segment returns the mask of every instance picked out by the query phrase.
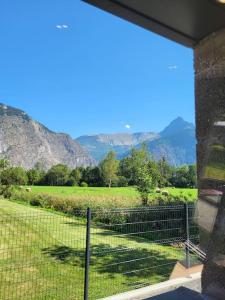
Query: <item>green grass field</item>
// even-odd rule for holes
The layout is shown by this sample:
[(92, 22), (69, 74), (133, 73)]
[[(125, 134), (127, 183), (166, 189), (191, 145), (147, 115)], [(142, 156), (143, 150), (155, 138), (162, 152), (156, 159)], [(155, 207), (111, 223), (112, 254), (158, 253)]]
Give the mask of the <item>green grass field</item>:
[[(0, 199), (0, 276), (0, 300), (39, 300), (46, 299), (63, 300), (82, 300), (83, 290), (84, 266), (85, 233), (85, 224), (83, 220), (69, 217), (9, 201)], [(93, 225), (91, 232), (91, 247), (92, 251), (90, 277), (90, 299), (97, 299), (124, 291), (130, 290), (143, 284), (147, 285), (162, 281), (167, 279), (177, 260), (183, 258), (183, 251), (175, 247), (158, 245), (150, 242), (140, 237), (120, 236), (113, 234), (113, 232)], [(34, 187), (33, 189), (39, 192), (48, 190), (48, 192), (69, 193), (89, 191), (91, 193), (104, 190), (94, 189)], [(135, 194), (135, 189), (104, 189), (109, 193), (115, 193), (119, 192)], [(138, 264), (121, 264), (117, 267), (118, 259), (125, 262), (140, 257)], [(137, 273), (137, 269), (142, 270)]]
[[(47, 186), (35, 186), (31, 187), (33, 192), (42, 193), (52, 193), (60, 195), (70, 196), (70, 195), (93, 196), (115, 196), (136, 198), (140, 196), (139, 195), (136, 189), (132, 187), (110, 188), (110, 189), (106, 187), (67, 187)], [(189, 196), (194, 199), (197, 199), (197, 189), (193, 189), (185, 188), (187, 189), (175, 188), (165, 188), (161, 190), (163, 191), (164, 190), (168, 191), (171, 195), (178, 196), (183, 196), (181, 195)]]

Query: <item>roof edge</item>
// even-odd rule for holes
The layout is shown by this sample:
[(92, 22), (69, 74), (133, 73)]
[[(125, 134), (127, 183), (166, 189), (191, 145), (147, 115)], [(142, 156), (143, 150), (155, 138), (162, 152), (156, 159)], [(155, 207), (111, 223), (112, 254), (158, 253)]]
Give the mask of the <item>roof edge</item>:
[(144, 28), (176, 42), (190, 48), (194, 48), (198, 41), (189, 36), (156, 20), (149, 17), (133, 9), (122, 4), (115, 0), (81, 0), (102, 9), (112, 14), (124, 19)]

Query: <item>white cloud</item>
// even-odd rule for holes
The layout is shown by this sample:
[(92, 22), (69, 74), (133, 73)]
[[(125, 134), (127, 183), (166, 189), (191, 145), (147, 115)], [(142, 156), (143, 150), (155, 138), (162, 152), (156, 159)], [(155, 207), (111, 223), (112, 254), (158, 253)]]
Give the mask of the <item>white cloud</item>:
[(66, 24), (64, 24), (60, 25), (62, 24), (57, 24), (56, 27), (58, 29), (67, 29), (70, 27)]
[(168, 66), (169, 71), (170, 70), (174, 70), (178, 69), (178, 66), (176, 65), (172, 65)]
[(124, 126), (126, 129), (130, 129), (131, 127), (131, 125), (127, 124)]

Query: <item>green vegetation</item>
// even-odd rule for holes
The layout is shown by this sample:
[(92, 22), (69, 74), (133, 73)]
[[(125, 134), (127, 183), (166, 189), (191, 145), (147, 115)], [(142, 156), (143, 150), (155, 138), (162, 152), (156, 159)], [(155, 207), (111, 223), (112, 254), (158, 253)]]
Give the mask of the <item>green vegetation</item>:
[[(194, 188), (196, 184), (196, 167), (193, 165), (176, 168), (169, 165), (164, 158), (157, 162), (152, 159), (144, 145), (139, 149), (132, 149), (129, 156), (119, 161), (117, 160), (114, 152), (109, 152), (105, 159), (100, 162), (99, 166), (83, 168), (77, 168), (72, 170), (67, 166), (62, 164), (54, 165), (46, 172), (40, 169), (40, 165), (36, 165), (34, 169), (29, 170), (25, 170), (20, 167), (10, 167), (5, 159), (0, 161), (0, 171), (1, 193), (4, 197), (9, 198), (15, 194), (12, 187), (26, 184), (39, 186), (43, 185), (50, 186), (61, 186), (100, 187), (108, 186), (108, 188), (115, 187), (124, 187), (131, 186), (135, 187), (139, 194), (141, 199), (142, 205), (177, 203), (192, 200), (190, 195), (183, 195), (183, 199), (178, 199), (171, 194), (165, 193), (167, 199), (161, 195), (154, 196), (154, 191), (156, 187), (167, 187)], [(132, 206), (132, 203), (127, 203), (127, 207)], [(18, 199), (22, 199), (17, 192)], [(78, 200), (74, 198), (73, 201)]]
[[(1, 199), (0, 204), (1, 235), (0, 244), (0, 269), (1, 273), (0, 284), (0, 299), (31, 300), (50, 299), (59, 300), (63, 299), (72, 300), (82, 299), (84, 268), (85, 224), (81, 219), (68, 217)], [(179, 248), (152, 243), (140, 237), (114, 236), (111, 231), (92, 225), (92, 251), (90, 277), (90, 299), (97, 299), (128, 290), (139, 284), (151, 284), (167, 280), (177, 260), (182, 259), (183, 251)], [(106, 267), (118, 262), (118, 249), (125, 250), (119, 255), (122, 262), (137, 258), (147, 257), (139, 262), (138, 269), (144, 269), (144, 271), (133, 273), (126, 272), (128, 267), (122, 264), (120, 269), (113, 267)], [(100, 250), (106, 254), (102, 256), (97, 255)]]
[[(128, 198), (132, 200), (136, 199), (140, 199), (139, 193), (137, 191), (134, 187), (115, 187), (110, 189), (103, 187), (70, 187), (48, 186), (32, 186), (31, 189), (36, 194), (43, 193), (52, 194), (56, 194), (60, 196), (77, 196), (96, 197), (113, 197)], [(185, 196), (191, 201), (195, 201), (197, 198), (197, 189), (189, 188), (174, 188), (169, 187), (165, 188), (161, 188), (161, 192), (166, 191), (172, 196), (176, 196), (181, 198)], [(150, 197), (156, 197), (161, 195), (154, 190)]]
[[(120, 208), (129, 208), (142, 206), (142, 202), (140, 196), (135, 188), (110, 188), (86, 187), (63, 187), (33, 186), (29, 192), (24, 188), (18, 190), (14, 190), (11, 196), (11, 200), (18, 201), (45, 208), (66, 213), (73, 214), (81, 213), (85, 214), (85, 210), (89, 207), (93, 209), (97, 209), (104, 212), (105, 209)], [(162, 189), (160, 193), (156, 190), (150, 194), (148, 205), (173, 205), (182, 204), (187, 202), (192, 203), (197, 199), (197, 190), (193, 189), (182, 189), (169, 188), (165, 189)]]
[(110, 151), (107, 155), (105, 159), (102, 160), (99, 166), (101, 176), (102, 176), (103, 181), (109, 188), (111, 187), (113, 182), (117, 182), (118, 180), (118, 178), (117, 173), (118, 175), (119, 162), (120, 161), (116, 160), (116, 154), (112, 151)]

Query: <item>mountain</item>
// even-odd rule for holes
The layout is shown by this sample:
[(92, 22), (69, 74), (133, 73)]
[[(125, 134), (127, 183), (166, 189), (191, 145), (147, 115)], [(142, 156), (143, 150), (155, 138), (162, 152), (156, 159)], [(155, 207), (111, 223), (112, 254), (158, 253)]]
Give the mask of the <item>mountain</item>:
[(65, 164), (72, 168), (79, 166), (86, 166), (94, 164), (95, 162), (85, 149), (84, 149), (68, 135), (63, 133), (55, 133), (30, 117), (23, 111), (0, 103), (0, 158), (8, 159), (12, 165), (18, 166), (22, 166), (27, 169), (34, 167), (36, 163), (40, 162), (44, 169), (47, 169), (56, 164), (61, 163)]
[(131, 148), (136, 146), (146, 141), (151, 141), (157, 138), (158, 134), (151, 132), (145, 133), (136, 133), (132, 134), (126, 133), (104, 134), (93, 135), (89, 135), (81, 136), (75, 140), (86, 149), (96, 161), (101, 161), (110, 150), (115, 151), (117, 154), (118, 158), (120, 158), (127, 154)]
[(195, 132), (195, 126), (191, 123), (184, 120), (180, 117), (179, 117), (174, 120), (161, 132), (160, 133), (160, 137), (164, 137), (173, 136), (180, 133), (180, 132), (185, 131), (190, 131), (188, 130)]
[(88, 136), (80, 136), (77, 140), (98, 162), (111, 150), (116, 151), (118, 159), (129, 155), (131, 147), (139, 148), (143, 142), (146, 144), (149, 151), (153, 156), (157, 160), (164, 156), (168, 160), (171, 165), (178, 166), (184, 164), (191, 164), (196, 162), (196, 158), (195, 147), (196, 143), (195, 134), (195, 126), (191, 123), (187, 122), (180, 117), (178, 117), (169, 124), (164, 130), (159, 133), (150, 132), (144, 133), (135, 133), (131, 134), (127, 133), (109, 134), (103, 134)]
[(196, 162), (196, 148), (195, 127), (193, 124), (185, 121), (179, 117), (171, 122), (159, 135), (161, 136), (157, 139), (146, 143), (148, 149), (152, 154), (154, 158), (158, 160), (162, 157), (165, 157), (171, 164), (175, 166), (179, 166), (185, 164), (192, 164)]

